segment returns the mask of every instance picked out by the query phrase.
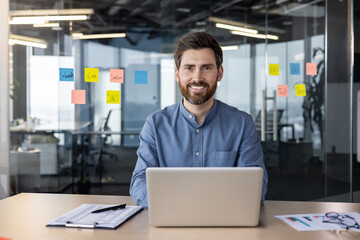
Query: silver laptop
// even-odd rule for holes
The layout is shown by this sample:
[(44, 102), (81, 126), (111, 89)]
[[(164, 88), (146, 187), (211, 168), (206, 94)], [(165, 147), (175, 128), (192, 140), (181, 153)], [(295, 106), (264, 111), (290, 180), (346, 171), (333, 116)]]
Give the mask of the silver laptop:
[(259, 221), (263, 174), (263, 169), (259, 167), (227, 168), (148, 168), (146, 171), (149, 211), (149, 221), (152, 226), (257, 226)]

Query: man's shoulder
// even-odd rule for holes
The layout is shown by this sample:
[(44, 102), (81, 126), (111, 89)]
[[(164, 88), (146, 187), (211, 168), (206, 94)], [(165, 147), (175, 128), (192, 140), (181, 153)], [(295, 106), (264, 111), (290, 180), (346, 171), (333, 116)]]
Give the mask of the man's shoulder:
[(225, 124), (230, 128), (238, 129), (249, 128), (253, 128), (254, 124), (254, 122), (250, 114), (249, 114), (244, 111), (240, 110), (235, 107), (231, 106), (220, 101), (218, 101), (218, 111), (217, 116), (218, 114), (218, 119), (221, 123)]
[(154, 112), (148, 116), (148, 119), (152, 119), (152, 121), (158, 121), (162, 119), (172, 117), (174, 114), (179, 108), (179, 103), (174, 103), (176, 104), (171, 105), (159, 110)]
[(247, 118), (251, 116), (247, 113), (238, 109), (235, 107), (229, 105), (220, 101), (221, 100), (216, 100), (218, 105), (218, 110), (221, 114), (222, 115), (227, 116), (231, 115), (230, 116), (234, 117), (236, 116), (242, 118)]

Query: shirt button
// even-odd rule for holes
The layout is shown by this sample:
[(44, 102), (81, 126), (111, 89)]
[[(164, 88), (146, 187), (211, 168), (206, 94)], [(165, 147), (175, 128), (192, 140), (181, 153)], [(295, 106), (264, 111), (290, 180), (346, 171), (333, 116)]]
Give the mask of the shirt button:
[(196, 152), (196, 156), (199, 156), (201, 154), (198, 152)]
[(201, 131), (198, 129), (196, 129), (196, 133), (199, 133)]
[(192, 115), (189, 115), (189, 118), (192, 118)]

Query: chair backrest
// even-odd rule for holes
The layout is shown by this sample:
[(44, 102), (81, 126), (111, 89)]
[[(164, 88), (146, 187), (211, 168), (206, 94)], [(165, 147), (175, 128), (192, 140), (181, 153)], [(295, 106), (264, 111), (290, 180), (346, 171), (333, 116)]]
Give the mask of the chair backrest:
[(103, 129), (100, 129), (104, 131), (110, 130), (109, 125), (108, 127), (110, 117), (113, 110), (112, 108), (108, 113), (108, 114), (105, 120), (103, 127)]
[(104, 127), (106, 120), (106, 118), (104, 117), (100, 118), (99, 118), (97, 123), (94, 129), (94, 131), (101, 131)]

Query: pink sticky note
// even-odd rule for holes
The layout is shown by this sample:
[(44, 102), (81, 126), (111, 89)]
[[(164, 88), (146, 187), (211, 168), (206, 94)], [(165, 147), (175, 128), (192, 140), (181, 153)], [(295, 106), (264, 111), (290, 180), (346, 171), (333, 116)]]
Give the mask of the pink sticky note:
[(317, 67), (316, 63), (306, 63), (306, 75), (317, 75)]
[(288, 97), (288, 86), (286, 85), (277, 85), (278, 96), (281, 97)]
[(72, 90), (71, 95), (71, 103), (76, 104), (86, 104), (86, 90)]
[(124, 69), (110, 69), (110, 82), (121, 83), (123, 83), (124, 79)]

